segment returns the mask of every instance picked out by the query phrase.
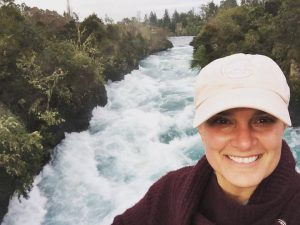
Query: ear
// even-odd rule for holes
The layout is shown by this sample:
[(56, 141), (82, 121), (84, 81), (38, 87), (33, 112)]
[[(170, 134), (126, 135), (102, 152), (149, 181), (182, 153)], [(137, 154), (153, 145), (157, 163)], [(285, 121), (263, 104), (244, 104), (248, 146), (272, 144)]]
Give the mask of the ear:
[(197, 128), (200, 135), (201, 136), (203, 132), (203, 124), (200, 124)]

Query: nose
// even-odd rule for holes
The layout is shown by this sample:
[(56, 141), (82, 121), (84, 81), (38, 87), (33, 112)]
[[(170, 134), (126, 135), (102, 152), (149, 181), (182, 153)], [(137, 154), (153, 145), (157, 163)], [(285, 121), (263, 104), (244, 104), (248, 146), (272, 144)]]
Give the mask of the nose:
[(232, 137), (231, 142), (232, 146), (236, 148), (241, 151), (247, 151), (251, 150), (256, 141), (256, 139), (254, 135), (254, 133), (250, 126), (246, 125), (242, 125), (244, 126), (240, 126), (236, 127)]

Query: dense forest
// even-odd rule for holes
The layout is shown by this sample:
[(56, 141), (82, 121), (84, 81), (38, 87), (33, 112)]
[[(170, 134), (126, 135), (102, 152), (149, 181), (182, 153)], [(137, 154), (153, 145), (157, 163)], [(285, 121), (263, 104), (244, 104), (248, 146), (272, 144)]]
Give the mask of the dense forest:
[(6, 212), (9, 199), (14, 192), (26, 197), (35, 176), (49, 159), (53, 148), (64, 136), (64, 132), (80, 131), (87, 128), (92, 110), (96, 105), (106, 105), (107, 99), (104, 85), (109, 80), (121, 80), (125, 75), (138, 66), (139, 60), (152, 53), (169, 48), (173, 45), (166, 38), (171, 35), (195, 35), (192, 43), (194, 50), (192, 67), (202, 67), (217, 58), (238, 52), (264, 54), (274, 59), (284, 70), (292, 91), (291, 110), (294, 124), (300, 126), (300, 99), (300, 0), (242, 0), (238, 5), (236, 0), (222, 0), (218, 6), (212, 1), (200, 7), (198, 13), (193, 9), (186, 13), (179, 13), (175, 10), (172, 14), (166, 9), (162, 18), (158, 18), (155, 12), (145, 15), (143, 22), (136, 18), (126, 18), (116, 24), (109, 18), (101, 19), (95, 13), (80, 21), (75, 13), (67, 11), (63, 16), (54, 11), (43, 10), (15, 4), (13, 0), (0, 0), (0, 198), (0, 221)]
[(294, 126), (300, 126), (300, 0), (242, 0), (239, 6), (235, 0), (224, 0), (220, 2), (220, 6), (215, 5), (212, 1), (204, 7), (205, 15), (203, 25), (191, 44), (194, 46), (193, 66), (202, 67), (217, 58), (239, 52), (267, 55), (277, 62), (283, 70), (289, 83), (291, 90), (290, 112)]

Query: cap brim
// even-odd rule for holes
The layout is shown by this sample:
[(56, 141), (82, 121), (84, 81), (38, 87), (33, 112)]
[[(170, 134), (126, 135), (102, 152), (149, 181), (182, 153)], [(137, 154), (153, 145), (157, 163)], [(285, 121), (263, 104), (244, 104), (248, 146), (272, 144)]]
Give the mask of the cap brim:
[(263, 111), (272, 115), (283, 121), (286, 125), (291, 126), (291, 121), (287, 105), (281, 97), (273, 92), (264, 89), (254, 88), (239, 88), (233, 89), (220, 93), (207, 99), (198, 106), (195, 111), (195, 116), (193, 122), (193, 127), (197, 127), (211, 117), (220, 112), (234, 108), (241, 108), (241, 107), (257, 109)]

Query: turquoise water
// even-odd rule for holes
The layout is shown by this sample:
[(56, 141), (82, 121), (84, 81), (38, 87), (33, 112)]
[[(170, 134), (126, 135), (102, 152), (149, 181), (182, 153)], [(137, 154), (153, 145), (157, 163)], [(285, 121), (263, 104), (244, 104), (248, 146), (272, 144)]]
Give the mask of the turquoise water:
[(290, 147), (292, 150), (297, 162), (297, 167), (300, 168), (300, 127), (296, 128), (288, 128), (285, 133), (285, 139), (288, 143)]
[[(52, 160), (35, 180), (34, 187), (30, 193), (28, 200), (22, 199), (21, 204), (15, 197), (11, 200), (8, 213), (2, 225), (110, 225), (115, 215), (122, 213), (125, 209), (131, 206), (142, 197), (151, 184), (161, 176), (171, 170), (196, 163), (203, 153), (203, 149), (197, 131), (192, 128), (193, 106), (192, 88), (198, 71), (189, 69), (193, 49), (187, 44), (191, 41), (191, 37), (172, 38), (175, 47), (169, 50), (152, 55), (140, 62), (140, 68), (125, 76), (124, 81), (108, 83), (106, 87), (108, 94), (108, 104), (104, 107), (98, 107), (94, 109), (89, 129), (83, 132), (67, 134), (65, 139), (56, 148)], [(286, 132), (285, 136), (296, 158), (300, 160), (300, 129), (290, 128)]]

